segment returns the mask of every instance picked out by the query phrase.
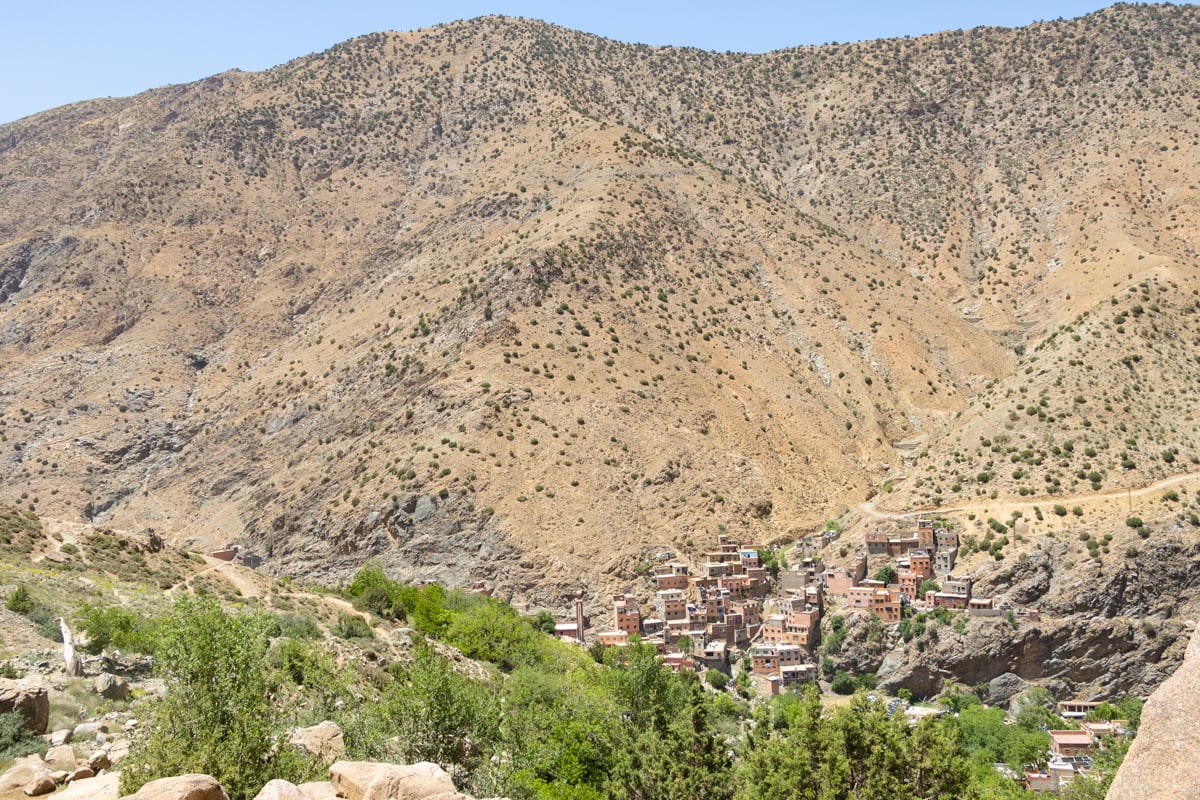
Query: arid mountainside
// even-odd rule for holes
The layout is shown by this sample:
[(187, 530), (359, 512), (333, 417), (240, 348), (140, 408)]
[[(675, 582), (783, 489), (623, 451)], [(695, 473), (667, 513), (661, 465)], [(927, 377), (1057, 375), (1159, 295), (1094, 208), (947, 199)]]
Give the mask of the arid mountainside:
[[(637, 566), (665, 547), (689, 554), (707, 545), (721, 525), (745, 541), (787, 542), (873, 495), (886, 510), (1027, 498), (1123, 490), (1200, 468), (1194, 416), (1200, 406), (1197, 164), (1200, 160), (1200, 12), (1193, 6), (1119, 6), (1076, 20), (746, 55), (627, 45), (531, 21), (487, 17), (411, 33), (372, 34), (258, 74), (230, 72), (195, 83), (55, 109), (0, 128), (0, 503), (206, 546), (236, 542), (265, 557), (265, 570), (338, 579), (376, 553), (401, 577), (492, 582), (504, 592), (551, 604), (582, 585), (602, 592), (628, 584)], [(1151, 545), (1196, 538), (1188, 525), (1153, 527)], [(1122, 526), (1121, 509), (1101, 519)]]

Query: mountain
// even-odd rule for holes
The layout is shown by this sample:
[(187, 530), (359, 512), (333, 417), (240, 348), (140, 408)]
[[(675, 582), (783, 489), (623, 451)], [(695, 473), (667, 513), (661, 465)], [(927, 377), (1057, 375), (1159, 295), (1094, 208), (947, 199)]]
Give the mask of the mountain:
[[(1138, 546), (1191, 547), (1197, 499), (1140, 495), (1145, 525), (1126, 526), (1135, 490), (1197, 471), (1198, 211), (1194, 166), (1200, 159), (1200, 14), (1194, 6), (1116, 6), (1079, 19), (748, 55), (623, 44), (533, 21), (488, 17), (415, 32), (371, 34), (261, 73), (232, 72), (127, 98), (76, 103), (0, 127), (0, 415), (1, 501), (51, 517), (154, 533), (195, 548), (237, 543), (263, 557), (265, 571), (338, 581), (375, 553), (401, 578), (492, 583), (505, 595), (554, 606), (580, 587), (599, 595), (631, 584), (638, 569), (665, 549), (696, 557), (724, 530), (744, 541), (789, 543), (849, 509), (847, 543), (882, 514), (954, 507), (969, 530), (1005, 501), (1025, 510), (1009, 558), (1059, 537), (1063, 584), (1136, 567)], [(971, 562), (1004, 591), (1004, 568), (985, 547)], [(1083, 527), (1104, 545), (1095, 555), (1074, 536)]]

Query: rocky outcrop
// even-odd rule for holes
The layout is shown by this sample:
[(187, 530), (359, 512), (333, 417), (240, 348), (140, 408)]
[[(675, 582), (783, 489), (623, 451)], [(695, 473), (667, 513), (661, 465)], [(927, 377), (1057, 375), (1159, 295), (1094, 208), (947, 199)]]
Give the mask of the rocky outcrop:
[(7, 795), (25, 786), (40, 772), (49, 770), (42, 758), (36, 754), (15, 759), (13, 763), (0, 777), (0, 794)]
[(1006, 706), (1012, 698), (1027, 689), (1027, 683), (1018, 676), (1011, 673), (1005, 673), (989, 681), (986, 700), (989, 705), (998, 706)]
[(1111, 619), (1074, 615), (1063, 619), (1032, 621), (998, 618), (970, 620), (963, 633), (947, 625), (931, 625), (920, 639), (893, 648), (876, 664), (880, 687), (888, 691), (906, 687), (919, 697), (936, 695), (948, 680), (972, 686), (987, 684), (1008, 672), (1027, 682), (1061, 681), (1068, 693), (1104, 696), (1149, 692), (1174, 670), (1181, 657), (1187, 633), (1182, 623), (1172, 620), (1149, 626), (1124, 618)]
[[(245, 534), (247, 541), (262, 540), (272, 555), (264, 561), (263, 570), (275, 574), (303, 574), (335, 584), (349, 579), (368, 557), (379, 557), (390, 576), (409, 583), (433, 580), (449, 585), (469, 586), (476, 581), (486, 581), (504, 595), (521, 595), (533, 602), (554, 603), (578, 583), (556, 585), (514, 545), (491, 518), (484, 518), (474, 511), (473, 498), (454, 494), (445, 499), (430, 495), (413, 494), (377, 508), (363, 511), (352, 527), (340, 532), (326, 530), (311, 514), (291, 509), (270, 520), (268, 531), (251, 522)], [(264, 487), (263, 507), (279, 504)]]
[(118, 800), (119, 794), (119, 772), (109, 772), (96, 777), (72, 780), (67, 787), (59, 791), (55, 796), (55, 800)]
[(119, 773), (111, 772), (94, 778), (94, 770), (89, 766), (75, 766), (75, 757), (68, 745), (51, 749), (44, 760), (36, 754), (16, 759), (11, 767), (0, 776), (0, 796), (11, 797), (19, 791), (28, 796), (48, 795), (65, 784), (66, 788), (59, 791), (55, 796), (71, 800), (117, 800)]
[(45, 687), (34, 686), (6, 679), (0, 679), (0, 713), (19, 712), (25, 720), (25, 727), (32, 733), (39, 735), (46, 733), (49, 717), (49, 696)]
[(180, 776), (164, 778), (152, 781), (142, 786), (135, 794), (128, 796), (137, 800), (228, 800), (228, 795), (216, 779), (211, 776), (203, 774), (189, 774)]
[(304, 796), (297, 785), (283, 779), (274, 779), (265, 784), (253, 800), (305, 800)]
[(95, 691), (106, 699), (117, 700), (127, 700), (131, 693), (128, 682), (122, 677), (106, 672), (97, 676), (95, 683)]
[(345, 745), (342, 731), (336, 723), (329, 721), (325, 721), (316, 725), (304, 728), (295, 729), (289, 732), (288, 739), (289, 744), (327, 763), (331, 760), (345, 755)]
[(329, 768), (330, 780), (339, 798), (346, 800), (424, 800), (428, 798), (469, 800), (466, 795), (458, 793), (449, 774), (439, 766), (431, 762), (421, 762), (410, 765), (401, 765), (364, 762), (339, 761)]
[[(450, 775), (438, 765), (430, 762), (405, 765), (370, 762), (337, 761), (329, 770), (330, 780), (297, 785), (281, 779), (272, 780), (265, 784), (254, 800), (472, 800), (469, 796), (459, 793), (455, 788)], [(225, 790), (209, 775), (193, 774), (152, 781), (124, 800), (228, 800)], [(35, 770), (39, 767), (35, 762), (29, 769)]]
[(46, 770), (40, 770), (33, 775), (30, 780), (23, 788), (23, 793), (28, 796), (32, 797), (44, 795), (52, 793), (57, 787), (52, 773)]
[(1105, 698), (1128, 694), (1148, 695), (1179, 667), (1191, 633), (1180, 620), (1190, 617), (1200, 605), (1200, 572), (1193, 567), (1200, 557), (1200, 545), (1171, 540), (1146, 546), (1137, 556), (1064, 568), (1069, 556), (1060, 544), (1024, 553), (1016, 561), (976, 567), (976, 596), (990, 596), (1016, 609), (1033, 608), (1041, 612), (1037, 619), (1017, 615), (963, 620), (959, 614), (948, 626), (926, 619), (924, 633), (905, 644), (888, 635), (863, 638), (859, 629), (862, 623), (847, 621), (846, 646), (837, 666), (877, 672), (881, 688), (889, 691), (904, 687), (923, 697), (938, 693), (948, 680), (976, 687), (1009, 676), (988, 691), (1002, 701), (1007, 680), (1058, 684), (1069, 695)]
[(1150, 697), (1143, 709), (1139, 731), (1114, 779), (1107, 796), (1111, 800), (1171, 800), (1175, 798), (1200, 797), (1200, 761), (1195, 756), (1200, 750), (1200, 731), (1195, 722), (1200, 715), (1200, 634), (1193, 634), (1184, 662), (1174, 675), (1159, 687)]

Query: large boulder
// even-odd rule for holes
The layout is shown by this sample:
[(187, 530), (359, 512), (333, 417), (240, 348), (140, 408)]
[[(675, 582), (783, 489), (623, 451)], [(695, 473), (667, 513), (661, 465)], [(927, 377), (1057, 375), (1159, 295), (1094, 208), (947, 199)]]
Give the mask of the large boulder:
[(49, 771), (40, 755), (33, 754), (28, 756), (16, 759), (13, 763), (0, 777), (0, 795), (7, 795), (22, 788), (30, 782), (37, 773)]
[(317, 781), (304, 783), (297, 786), (304, 800), (337, 800), (338, 796), (332, 784), (328, 781)]
[(986, 700), (989, 705), (996, 706), (1006, 706), (1013, 697), (1024, 691), (1027, 687), (1026, 682), (1018, 676), (1012, 673), (1004, 673), (989, 681)]
[(95, 771), (90, 767), (85, 765), (74, 769), (66, 777), (65, 782), (69, 784), (77, 781), (89, 779), (95, 777)]
[(35, 773), (23, 788), (23, 793), (31, 797), (44, 795), (55, 791), (57, 784), (51, 772), (44, 769)]
[(345, 745), (342, 731), (338, 725), (331, 721), (324, 721), (316, 725), (304, 728), (299, 728), (291, 730), (288, 735), (288, 742), (297, 748), (326, 762), (345, 756)]
[(97, 772), (108, 768), (113, 765), (106, 750), (99, 750), (92, 753), (87, 760), (87, 766)]
[(128, 740), (124, 739), (116, 739), (106, 745), (107, 749), (107, 754), (111, 764), (114, 766), (118, 764), (129, 755), (130, 749), (130, 744)]
[(265, 784), (253, 800), (305, 800), (298, 786), (288, 781), (280, 779), (273, 779)]
[(49, 719), (50, 704), (47, 689), (40, 686), (35, 686), (7, 679), (0, 679), (0, 713), (19, 712), (24, 719), (26, 729), (39, 736), (46, 732)]
[(1195, 724), (1200, 712), (1200, 631), (1194, 634), (1181, 667), (1150, 696), (1144, 707), (1138, 732), (1110, 787), (1107, 797), (1111, 800), (1168, 800), (1200, 797), (1200, 761), (1195, 757), (1200, 750), (1200, 728)]
[(107, 699), (120, 701), (128, 699), (131, 693), (128, 683), (125, 679), (108, 672), (104, 672), (97, 676), (95, 683), (95, 691)]
[(76, 765), (76, 757), (73, 749), (70, 745), (64, 744), (49, 748), (44, 757), (46, 764), (53, 769), (64, 770), (70, 771), (74, 769)]
[(214, 777), (204, 774), (186, 774), (180, 776), (164, 778), (152, 781), (144, 785), (134, 795), (128, 796), (138, 800), (229, 800), (228, 795)]
[(73, 780), (66, 788), (61, 790), (54, 796), (54, 800), (118, 800), (120, 772), (111, 772), (97, 777)]
[(371, 762), (338, 761), (330, 767), (330, 780), (339, 798), (346, 800), (420, 800), (441, 794), (454, 794), (456, 790), (449, 774), (439, 766), (431, 762), (421, 762), (411, 765), (400, 765)]

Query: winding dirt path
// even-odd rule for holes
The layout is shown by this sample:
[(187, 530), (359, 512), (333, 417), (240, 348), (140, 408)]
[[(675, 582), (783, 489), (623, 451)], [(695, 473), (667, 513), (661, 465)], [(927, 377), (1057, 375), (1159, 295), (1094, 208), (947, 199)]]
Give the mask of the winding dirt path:
[(902, 513), (891, 513), (878, 510), (874, 498), (853, 508), (851, 512), (856, 512), (875, 519), (886, 520), (902, 520), (920, 516), (988, 512), (1007, 512), (1032, 510), (1035, 505), (1044, 508), (1055, 504), (1087, 506), (1105, 502), (1128, 500), (1131, 504), (1133, 499), (1140, 498), (1178, 486), (1193, 483), (1200, 489), (1200, 471), (1173, 476), (1138, 488), (1066, 496), (1044, 495), (1033, 499), (1025, 498), (1018, 499), (1010, 497), (958, 505), (926, 508)]

